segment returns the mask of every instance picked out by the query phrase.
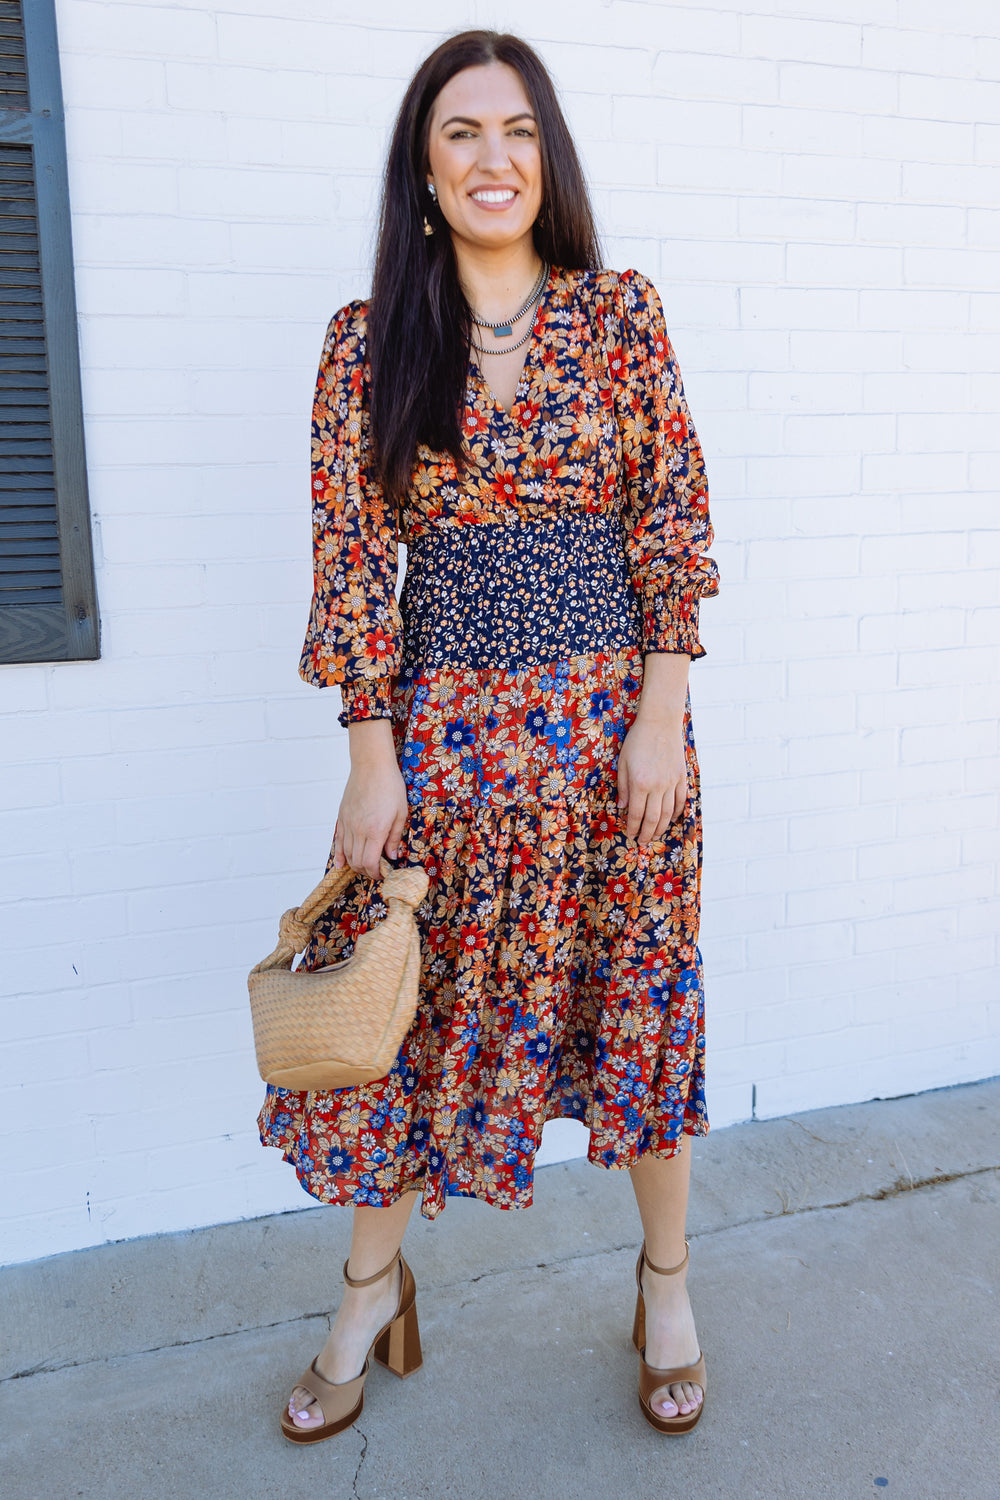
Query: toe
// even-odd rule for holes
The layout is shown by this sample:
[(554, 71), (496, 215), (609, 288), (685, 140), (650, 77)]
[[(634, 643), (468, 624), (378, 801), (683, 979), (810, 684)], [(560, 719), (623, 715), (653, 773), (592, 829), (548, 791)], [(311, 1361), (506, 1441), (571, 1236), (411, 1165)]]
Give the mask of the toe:
[(687, 1381), (677, 1386), (672, 1387), (672, 1393), (678, 1405), (681, 1415), (691, 1414), (697, 1407), (701, 1399), (701, 1389)]
[(303, 1389), (297, 1387), (289, 1401), (288, 1412), (295, 1425), (306, 1428), (318, 1425), (322, 1420), (322, 1412), (314, 1397)]
[(673, 1387), (660, 1389), (652, 1399), (652, 1404), (664, 1417), (672, 1417), (678, 1415), (678, 1406), (673, 1397)]

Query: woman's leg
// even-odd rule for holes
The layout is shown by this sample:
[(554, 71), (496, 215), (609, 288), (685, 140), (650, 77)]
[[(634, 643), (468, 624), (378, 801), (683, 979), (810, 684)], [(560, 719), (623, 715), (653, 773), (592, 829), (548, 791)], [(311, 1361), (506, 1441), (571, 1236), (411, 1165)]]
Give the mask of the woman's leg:
[[(690, 1171), (690, 1137), (683, 1135), (681, 1148), (673, 1158), (658, 1158), (646, 1152), (630, 1171), (643, 1229), (648, 1261), (668, 1269), (682, 1263), (685, 1256), (685, 1227)], [(686, 1288), (686, 1270), (667, 1277), (645, 1269), (642, 1282), (646, 1314), (646, 1362), (661, 1369), (692, 1364), (699, 1358), (699, 1344)], [(662, 1387), (654, 1393), (651, 1403), (655, 1411), (665, 1417), (690, 1414), (704, 1397), (700, 1386), (685, 1382)]]
[[(398, 1304), (402, 1277), (401, 1267), (397, 1266), (394, 1274), (367, 1287), (352, 1288), (346, 1285), (327, 1342), (315, 1362), (318, 1372), (331, 1383), (343, 1383), (361, 1373), (368, 1350), (380, 1328), (391, 1319)], [(406, 1194), (395, 1204), (385, 1208), (357, 1207), (353, 1213), (351, 1249), (348, 1265), (349, 1274), (358, 1280), (375, 1274), (390, 1262), (401, 1244), (411, 1211), (419, 1196), (417, 1191)], [(317, 1426), (324, 1420), (319, 1404), (304, 1388), (296, 1387), (289, 1403), (289, 1411), (297, 1425), (306, 1428)]]

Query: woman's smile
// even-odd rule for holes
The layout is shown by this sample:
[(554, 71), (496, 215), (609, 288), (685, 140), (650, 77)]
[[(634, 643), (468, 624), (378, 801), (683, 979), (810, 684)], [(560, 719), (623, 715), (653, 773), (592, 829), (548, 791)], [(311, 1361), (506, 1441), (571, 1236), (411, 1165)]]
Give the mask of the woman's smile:
[(484, 188), (472, 190), (469, 195), (473, 202), (482, 207), (492, 211), (509, 207), (516, 199), (518, 195), (516, 189), (511, 188), (499, 189)]

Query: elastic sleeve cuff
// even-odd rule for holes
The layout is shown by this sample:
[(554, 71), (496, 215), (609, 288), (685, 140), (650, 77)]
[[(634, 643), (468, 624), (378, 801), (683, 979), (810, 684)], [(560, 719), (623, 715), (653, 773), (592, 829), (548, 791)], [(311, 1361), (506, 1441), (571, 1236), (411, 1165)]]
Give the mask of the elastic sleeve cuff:
[(345, 728), (349, 723), (373, 719), (392, 719), (392, 679), (385, 677), (345, 682), (340, 685), (343, 705), (342, 711), (338, 716), (338, 722)]
[(687, 654), (693, 661), (707, 654), (698, 636), (700, 596), (650, 588), (643, 597), (643, 648), (646, 652)]

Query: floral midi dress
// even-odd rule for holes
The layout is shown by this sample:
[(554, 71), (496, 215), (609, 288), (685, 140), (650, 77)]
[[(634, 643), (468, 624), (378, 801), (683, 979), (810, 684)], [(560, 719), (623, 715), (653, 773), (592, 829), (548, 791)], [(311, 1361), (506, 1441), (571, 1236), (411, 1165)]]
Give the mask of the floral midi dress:
[[(420, 446), (402, 514), (407, 571), (397, 604), (398, 528), (370, 468), (365, 303), (349, 303), (329, 324), (316, 391), (313, 432), (315, 594), (300, 669), (307, 682), (342, 689), (341, 722), (388, 717), (410, 809), (397, 861), (425, 868), (430, 888), (416, 914), (422, 943), (418, 1012), (389, 1076), (371, 1084), (310, 1094), (269, 1087), (259, 1120), (262, 1142), (280, 1148), (309, 1194), (327, 1203), (385, 1206), (415, 1188), (430, 1219), (456, 1194), (513, 1209), (531, 1204), (534, 1158), (546, 1119), (569, 1117), (588, 1126), (590, 1161), (625, 1169), (647, 1151), (669, 1158), (685, 1134), (705, 1135), (703, 962), (697, 945), (702, 845), (699, 777), (688, 699), (683, 720), (689, 795), (683, 812), (660, 839), (640, 847), (617, 808), (617, 758), (638, 706), (646, 652), (705, 653), (698, 639), (698, 601), (718, 589), (703, 462), (656, 291), (641, 274), (552, 269), (542, 293), (512, 409), (508, 415), (471, 361), (463, 417), (468, 460), (460, 475), (451, 457)], [(346, 957), (357, 934), (386, 913), (376, 886), (359, 878), (337, 899), (301, 960), (310, 969)]]

